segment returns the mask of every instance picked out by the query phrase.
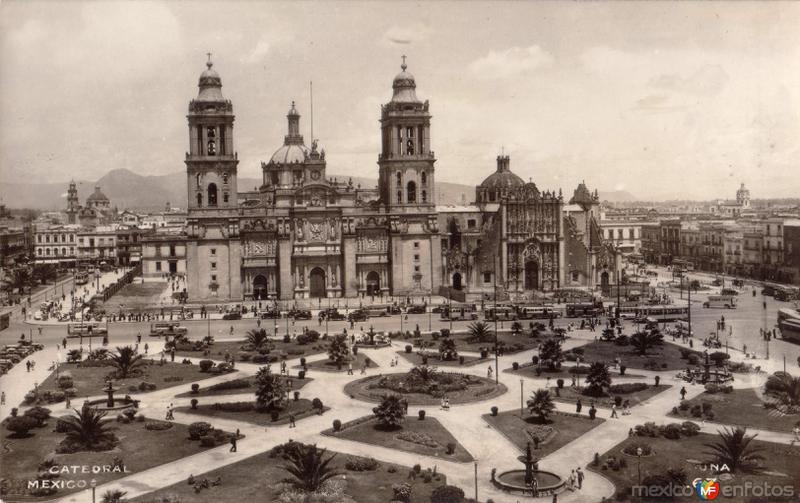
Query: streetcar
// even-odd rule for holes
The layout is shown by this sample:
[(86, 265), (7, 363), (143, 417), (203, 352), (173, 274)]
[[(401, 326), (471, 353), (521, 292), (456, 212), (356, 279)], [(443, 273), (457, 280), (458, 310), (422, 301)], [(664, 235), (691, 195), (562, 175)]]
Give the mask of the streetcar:
[(689, 310), (688, 306), (678, 306), (672, 305), (660, 306), (640, 306), (637, 320), (642, 321), (650, 317), (660, 323), (683, 321), (688, 320), (689, 316)]
[(104, 337), (108, 335), (108, 332), (104, 325), (97, 322), (84, 322), (82, 323), (69, 323), (67, 326), (67, 337), (71, 338), (84, 337)]
[(459, 305), (445, 306), (441, 309), (440, 316), (442, 320), (450, 320), (454, 321), (461, 320), (478, 320), (478, 315), (474, 307), (467, 304)]
[(721, 308), (732, 309), (736, 308), (737, 304), (737, 297), (730, 295), (709, 295), (707, 301), (703, 303), (703, 308)]
[(518, 318), (516, 311), (513, 306), (501, 305), (496, 306), (488, 306), (485, 310), (485, 319), (488, 321), (508, 321), (517, 320)]

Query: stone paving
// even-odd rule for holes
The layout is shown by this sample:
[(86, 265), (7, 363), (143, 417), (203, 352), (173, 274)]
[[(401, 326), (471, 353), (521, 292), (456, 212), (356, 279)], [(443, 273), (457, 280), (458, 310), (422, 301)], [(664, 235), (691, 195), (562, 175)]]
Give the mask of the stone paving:
[[(321, 435), (321, 431), (330, 428), (334, 418), (344, 422), (370, 414), (374, 404), (350, 398), (343, 391), (345, 384), (362, 376), (311, 370), (307, 376), (315, 379), (301, 390), (301, 396), (307, 398), (320, 397), (331, 410), (323, 415), (302, 418), (295, 429), (282, 426), (264, 428), (241, 421), (214, 418), (209, 420), (214, 426), (229, 431), (240, 430), (246, 437), (238, 443), (238, 453), (229, 453), (226, 445), (140, 472), (98, 487), (98, 495), (113, 488), (127, 491), (129, 498), (142, 495), (212, 470), (226, 466), (266, 451), (290, 439), (319, 445), (342, 453), (373, 457), (378, 460), (410, 466), (419, 463), (424, 467), (434, 467), (446, 475), (449, 483), (460, 486), (468, 496), (475, 496), (474, 463), (459, 463)], [(451, 406), (451, 410), (443, 411), (434, 406), (409, 407), (409, 415), (416, 416), (418, 409), (425, 408), (428, 416), (437, 418), (476, 460), (478, 500), (483, 502), (490, 498), (496, 502), (551, 501), (551, 497), (538, 499), (507, 494), (495, 488), (490, 481), (491, 470), (519, 469), (521, 465), (516, 459), (519, 449), (480, 417), (495, 405), (501, 410), (519, 410), (521, 380), (525, 401), (534, 390), (546, 386), (546, 377), (535, 378), (504, 372), (515, 361), (528, 361), (537, 350), (530, 350), (501, 357), (499, 381), (510, 389), (503, 395), (483, 401)], [(632, 408), (632, 414), (611, 420), (609, 409), (598, 408), (598, 416), (607, 421), (541, 459), (540, 468), (567, 477), (572, 469), (582, 466), (586, 477), (581, 491), (567, 491), (558, 495), (561, 502), (593, 502), (613, 495), (614, 487), (606, 478), (585, 468), (595, 452), (602, 453), (627, 438), (629, 429), (646, 421), (661, 423), (675, 421), (665, 415), (677, 403), (680, 386), (686, 386), (689, 399), (705, 391), (701, 385), (691, 385), (675, 380), (675, 371), (658, 372), (636, 369), (632, 372), (645, 377), (615, 377), (614, 382), (652, 381), (658, 374), (662, 384), (672, 384), (669, 388)], [(148, 417), (162, 418), (170, 402), (177, 407), (188, 406), (191, 398), (175, 398), (177, 394), (189, 391), (190, 382), (134, 397), (141, 399), (140, 411)], [(369, 369), (368, 374), (408, 371), (413, 366), (400, 357), (398, 366), (390, 367), (390, 361), (406, 342), (401, 341), (381, 349), (360, 349), (379, 366)], [(37, 362), (35, 370), (26, 376), (24, 361), (13, 369), (7, 378), (43, 381), (49, 373), (47, 367), (55, 358), (55, 349), (49, 348), (30, 356)], [(237, 372), (203, 380), (202, 386), (254, 374), (261, 365), (236, 363)], [(11, 404), (20, 403), (27, 390), (22, 385), (7, 389), (7, 405), (0, 407), (0, 414), (7, 417)], [(563, 347), (570, 348), (594, 341), (595, 332), (573, 331)], [(789, 444), (791, 438), (789, 433), (750, 429), (762, 440)], [(767, 374), (763, 374), (738, 375), (733, 386), (745, 388), (761, 385)], [(252, 393), (212, 397), (215, 402), (252, 400)], [(459, 367), (458, 372), (486, 376), (486, 365)], [(199, 419), (197, 415), (175, 412), (175, 421), (188, 424)], [(86, 501), (86, 494), (77, 493), (53, 501), (70, 502)], [(703, 432), (714, 433), (721, 425), (708, 422), (701, 425)], [(557, 410), (574, 413), (574, 405), (556, 402)], [(777, 362), (761, 362), (769, 372), (779, 370)], [(161, 342), (150, 341), (153, 356), (161, 351)], [(54, 406), (54, 416), (70, 412)], [(300, 363), (298, 358), (286, 361), (289, 368)], [(325, 359), (327, 355), (319, 354), (309, 360)]]

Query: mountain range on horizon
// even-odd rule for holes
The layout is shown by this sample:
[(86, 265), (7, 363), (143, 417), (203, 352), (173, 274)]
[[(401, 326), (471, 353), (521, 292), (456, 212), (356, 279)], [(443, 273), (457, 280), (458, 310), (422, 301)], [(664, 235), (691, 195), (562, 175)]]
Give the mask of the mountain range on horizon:
[[(118, 168), (110, 171), (95, 182), (76, 180), (79, 198), (82, 205), (97, 185), (110, 200), (112, 205), (121, 210), (154, 211), (163, 209), (168, 202), (172, 207), (185, 208), (187, 204), (186, 175), (183, 171), (164, 175), (141, 175), (125, 168)], [(66, 208), (66, 194), (69, 181), (55, 183), (11, 182), (0, 184), (0, 201), (11, 209), (59, 210)], [(454, 205), (468, 203), (474, 200), (475, 186), (437, 181), (437, 204)], [(632, 202), (636, 200), (633, 195), (625, 191), (600, 191), (601, 200), (613, 202)], [(377, 186), (377, 178), (353, 177), (332, 174), (328, 177), (343, 180), (352, 178), (353, 184), (368, 187)], [(237, 180), (239, 191), (248, 191), (261, 185), (261, 179), (241, 177)], [(571, 191), (565, 191), (566, 198)]]

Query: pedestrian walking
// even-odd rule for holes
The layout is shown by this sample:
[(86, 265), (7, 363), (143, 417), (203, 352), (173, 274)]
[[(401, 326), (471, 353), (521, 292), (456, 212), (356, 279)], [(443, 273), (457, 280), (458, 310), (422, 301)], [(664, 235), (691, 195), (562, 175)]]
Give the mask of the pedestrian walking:
[(570, 491), (574, 491), (577, 479), (577, 477), (574, 469), (573, 469), (568, 479), (568, 487)]
[(147, 354), (149, 349), (149, 347), (148, 343), (145, 343), (144, 346), (145, 354)]
[(5, 391), (1, 391), (3, 392), (0, 392), (0, 405), (5, 405), (6, 401), (6, 396)]
[(62, 340), (62, 347), (66, 349), (67, 345), (67, 340), (68, 339), (64, 338)]
[(531, 483), (531, 492), (533, 497), (537, 497), (538, 495), (538, 480), (534, 477)]
[(236, 435), (232, 435), (230, 439), (230, 442), (231, 446), (229, 452), (237, 452), (237, 439)]
[(291, 428), (295, 428), (296, 426), (295, 422), (295, 418), (294, 414), (290, 414), (289, 417), (289, 427)]
[(353, 369), (351, 361), (349, 364), (348, 362), (348, 368), (347, 375), (353, 375)]
[(30, 372), (31, 368), (31, 364), (30, 361), (26, 361), (26, 364), (27, 372)]
[(618, 418), (617, 410), (616, 408), (616, 404), (612, 404), (611, 411), (611, 418)]
[(173, 421), (174, 419), (173, 409), (173, 405), (171, 402), (167, 409), (167, 415), (166, 419), (170, 421)]
[(368, 373), (366, 372), (367, 366), (367, 362), (365, 361), (362, 367), (361, 371), (361, 375), (365, 375)]
[(582, 403), (580, 398), (578, 398), (576, 404), (576, 413), (580, 413), (582, 408)]
[(584, 474), (579, 466), (576, 471), (577, 477), (577, 486), (579, 490), (582, 488), (582, 484), (584, 479)]
[(680, 393), (681, 397), (681, 400), (684, 400), (687, 393), (687, 391), (685, 387), (682, 387), (679, 393)]
[(493, 370), (491, 366), (492, 365), (489, 365), (487, 371), (487, 378), (491, 379), (492, 378)]

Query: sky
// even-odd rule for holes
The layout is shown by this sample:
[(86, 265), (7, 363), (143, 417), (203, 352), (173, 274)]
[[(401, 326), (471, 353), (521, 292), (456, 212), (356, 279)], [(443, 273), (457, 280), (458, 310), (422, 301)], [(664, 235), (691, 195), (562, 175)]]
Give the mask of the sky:
[(581, 180), (602, 191), (625, 190), (641, 199), (732, 198), (740, 183), (746, 183), (754, 198), (800, 196), (800, 3), (762, 2), (411, 2), (214, 2), (210, 1), (132, 2), (29, 1), (11, 0), (0, 6), (0, 181), (63, 182), (70, 179), (96, 180), (114, 168), (126, 168), (143, 175), (181, 172), (189, 138), (185, 114), (210, 51), (236, 115), (234, 142), (239, 155), (239, 177), (260, 177), (260, 166), (282, 143), (290, 101), (297, 100), (303, 134), (310, 145), (309, 82), (313, 81), (314, 135), (326, 151), (329, 174), (377, 177), (380, 105), (391, 98), (391, 84), (405, 54), (420, 98), (430, 100), (437, 180), (476, 185), (495, 170), (495, 157), (502, 151), (511, 156), (511, 170), (543, 189), (563, 188), (568, 195)]

